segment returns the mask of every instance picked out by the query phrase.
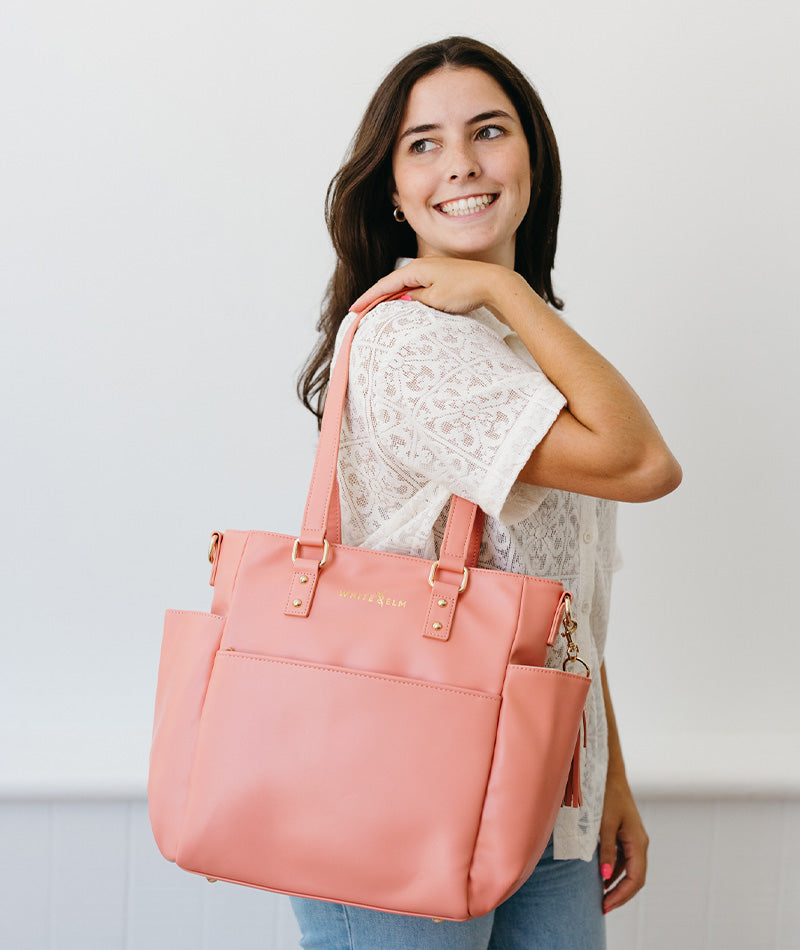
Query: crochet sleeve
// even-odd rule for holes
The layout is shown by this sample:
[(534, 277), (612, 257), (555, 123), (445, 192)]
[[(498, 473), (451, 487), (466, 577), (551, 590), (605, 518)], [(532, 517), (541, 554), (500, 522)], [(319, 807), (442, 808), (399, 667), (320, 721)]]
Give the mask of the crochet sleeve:
[(534, 363), (519, 358), (493, 330), (470, 316), (449, 315), (414, 302), (392, 301), (379, 306), (365, 317), (355, 337), (351, 359), (349, 393), (352, 426), (363, 426), (362, 438), (368, 438), (388, 465), (401, 466), (416, 477), (437, 484), (478, 504), (488, 514), (498, 518), (520, 471), (565, 404), (566, 400)]

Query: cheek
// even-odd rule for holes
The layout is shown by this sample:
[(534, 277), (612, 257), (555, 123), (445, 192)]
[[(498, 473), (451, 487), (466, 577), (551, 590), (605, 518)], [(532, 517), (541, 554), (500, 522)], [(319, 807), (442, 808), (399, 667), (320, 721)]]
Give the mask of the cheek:
[(394, 189), (394, 196), (398, 203), (402, 205), (407, 200), (409, 192), (408, 177), (405, 171), (402, 167), (393, 167)]
[(508, 154), (508, 172), (513, 175), (530, 190), (533, 178), (533, 171), (531, 163), (530, 152), (526, 145), (517, 144), (513, 151)]
[(510, 186), (515, 187), (520, 195), (529, 194), (531, 190), (533, 175), (527, 150), (515, 150), (505, 154), (498, 166), (494, 169), (500, 178)]
[(529, 203), (532, 192), (533, 180), (533, 171), (529, 163), (529, 159), (526, 153), (520, 168), (519, 177), (521, 184), (521, 190), (526, 209)]
[(401, 205), (416, 206), (426, 203), (432, 192), (428, 175), (422, 169), (408, 170), (399, 169), (395, 181), (396, 194)]

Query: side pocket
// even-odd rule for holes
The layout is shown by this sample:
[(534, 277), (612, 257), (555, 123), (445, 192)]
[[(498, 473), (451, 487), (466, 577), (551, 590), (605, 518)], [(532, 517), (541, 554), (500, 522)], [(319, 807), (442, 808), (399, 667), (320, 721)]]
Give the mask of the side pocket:
[(222, 616), (198, 612), (170, 610), (166, 612), (158, 675), (148, 783), (148, 797), (151, 826), (159, 850), (169, 860), (175, 860), (202, 708), (215, 655), (218, 650), (225, 620)]
[(513, 894), (532, 872), (550, 837), (562, 800), (590, 682), (587, 677), (554, 669), (509, 665), (504, 686), (494, 755), (470, 875), (470, 914), (476, 916), (483, 914)]

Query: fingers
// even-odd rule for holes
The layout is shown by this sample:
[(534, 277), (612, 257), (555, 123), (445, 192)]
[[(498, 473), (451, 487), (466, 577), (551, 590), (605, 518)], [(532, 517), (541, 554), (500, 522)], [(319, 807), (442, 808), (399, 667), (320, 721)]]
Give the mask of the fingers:
[(619, 908), (633, 898), (643, 885), (642, 883), (638, 883), (625, 876), (616, 883), (611, 890), (606, 892), (603, 903), (603, 913), (607, 914), (613, 910)]
[(626, 868), (626, 861), (624, 849), (621, 844), (618, 844), (616, 854), (615, 863), (614, 863), (610, 877), (607, 881), (607, 887), (610, 887), (612, 882), (616, 882), (625, 872)]
[(648, 836), (626, 781), (607, 780), (603, 814), (601, 818), (599, 855), (605, 895), (603, 905), (604, 914), (626, 903), (644, 886), (647, 866)]
[(601, 876), (605, 882), (612, 880), (620, 872), (614, 873), (617, 869), (618, 859), (618, 849), (616, 837), (616, 827), (611, 828), (605, 827), (606, 823), (601, 824), (600, 839), (599, 857)]
[(382, 297), (397, 294), (404, 290), (413, 290), (424, 285), (409, 271), (407, 266), (394, 271), (379, 280), (360, 296), (350, 307), (351, 311), (360, 312), (374, 302)]
[(433, 308), (452, 313), (467, 313), (484, 304), (492, 284), (497, 282), (498, 274), (514, 274), (506, 268), (474, 261), (446, 258), (425, 258), (414, 260), (378, 281), (355, 301), (350, 310), (360, 311), (385, 296), (393, 296), (408, 292), (412, 300), (417, 300)]
[(610, 881), (606, 884), (603, 908), (605, 914), (621, 906), (631, 899), (645, 885), (647, 862), (646, 854), (648, 843), (647, 837), (644, 833), (634, 839), (619, 843), (619, 857), (611, 874)]
[(617, 807), (612, 807), (608, 793), (601, 821), (600, 832), (599, 857), (601, 876), (606, 886), (610, 882), (615, 880), (625, 871), (625, 858), (620, 833), (624, 818)]

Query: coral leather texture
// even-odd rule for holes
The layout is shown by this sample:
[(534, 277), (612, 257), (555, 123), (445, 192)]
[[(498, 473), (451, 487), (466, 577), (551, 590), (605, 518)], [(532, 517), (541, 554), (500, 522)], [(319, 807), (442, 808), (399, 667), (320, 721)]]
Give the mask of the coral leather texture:
[(308, 502), (299, 538), (265, 532), (227, 531), (218, 538), (213, 557), (211, 613), (167, 611), (160, 664), (148, 788), (151, 824), (160, 851), (184, 869), (215, 879), (395, 912), (458, 920), (485, 914), (515, 891), (531, 873), (548, 839), (567, 787), (572, 803), (578, 802), (579, 729), (590, 680), (585, 675), (544, 668), (545, 651), (564, 611), (564, 590), (559, 582), (475, 567), (483, 515), (470, 503), (454, 496), (438, 562), (343, 545), (339, 542), (336, 457), (354, 323), (333, 372)]

